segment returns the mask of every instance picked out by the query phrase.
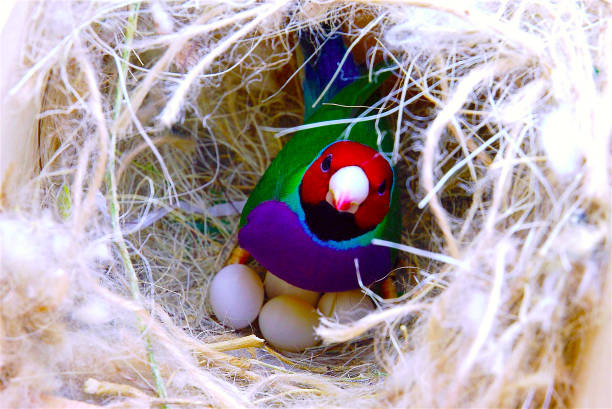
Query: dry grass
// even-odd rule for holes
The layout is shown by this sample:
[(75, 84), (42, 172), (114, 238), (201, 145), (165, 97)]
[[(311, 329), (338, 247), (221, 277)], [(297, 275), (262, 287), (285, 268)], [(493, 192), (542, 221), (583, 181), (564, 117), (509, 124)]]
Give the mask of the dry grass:
[[(197, 2), (23, 3), (11, 24), (22, 33), (20, 47), (10, 46), (14, 68), (4, 72), (0, 233), (0, 402), (7, 406), (123, 407), (564, 407), (573, 403), (577, 376), (591, 338), (604, 315), (610, 264), (610, 142), (612, 7), (605, 1), (564, 2), (526, 0), (510, 2), (364, 1), (266, 1), (237, 4), (204, 0)], [(394, 278), (403, 295), (394, 300), (378, 300), (378, 310), (348, 326), (324, 320), (318, 331), (324, 343), (301, 354), (282, 354), (269, 348), (249, 330), (233, 333), (216, 322), (206, 302), (207, 284), (235, 246), (239, 207), (293, 129), (301, 124), (302, 100), (295, 50), (298, 30), (316, 28), (323, 20), (341, 28), (363, 62), (384, 59), (397, 68), (376, 113), (389, 118), (395, 133), (403, 212), (402, 257)]]

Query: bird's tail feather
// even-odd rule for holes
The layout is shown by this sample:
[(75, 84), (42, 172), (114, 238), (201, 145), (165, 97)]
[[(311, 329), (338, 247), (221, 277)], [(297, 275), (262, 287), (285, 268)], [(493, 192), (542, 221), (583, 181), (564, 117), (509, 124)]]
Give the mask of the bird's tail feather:
[(332, 99), (340, 90), (360, 77), (362, 73), (360, 67), (356, 64), (352, 55), (346, 55), (348, 51), (340, 34), (332, 31), (329, 27), (324, 27), (324, 34), (305, 31), (300, 32), (300, 44), (305, 63), (303, 81), (303, 88), (305, 111), (304, 116), (305, 120), (323, 103)]

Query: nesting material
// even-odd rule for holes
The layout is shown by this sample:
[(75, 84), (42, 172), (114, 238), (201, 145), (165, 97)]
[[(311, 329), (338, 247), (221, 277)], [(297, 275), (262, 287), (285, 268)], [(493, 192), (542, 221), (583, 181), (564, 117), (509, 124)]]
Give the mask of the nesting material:
[[(239, 2), (158, 0), (149, 2), (16, 2), (4, 24), (1, 92), (0, 209), (0, 400), (5, 407), (281, 407), (571, 407), (590, 378), (609, 379), (611, 370), (590, 351), (603, 345), (599, 326), (610, 319), (610, 178), (612, 6), (604, 1), (517, 0), (512, 2), (480, 1), (275, 1)], [(303, 108), (296, 50), (299, 30), (320, 30), (322, 22), (342, 32), (357, 59), (370, 67), (385, 60), (394, 74), (371, 114), (389, 122), (396, 135), (393, 158), (397, 163), (403, 214), (402, 243), (378, 243), (399, 247), (400, 261), (393, 275), (399, 298), (384, 300), (376, 286), (364, 289), (377, 308), (354, 322), (322, 317), (316, 333), (322, 343), (298, 354), (282, 351), (263, 341), (257, 325), (233, 332), (215, 319), (207, 299), (209, 283), (234, 249), (239, 212), (252, 188), (288, 137), (302, 122)], [(611, 406), (605, 392), (591, 405)]]

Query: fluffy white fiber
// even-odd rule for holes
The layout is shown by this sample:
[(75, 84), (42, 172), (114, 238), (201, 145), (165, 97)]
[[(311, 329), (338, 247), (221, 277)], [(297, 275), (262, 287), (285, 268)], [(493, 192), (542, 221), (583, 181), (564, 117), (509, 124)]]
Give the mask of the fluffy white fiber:
[[(612, 5), (606, 1), (517, 0), (513, 1), (229, 1), (45, 2), (16, 3), (3, 29), (0, 218), (0, 407), (556, 407), (610, 403), (607, 388), (599, 395), (589, 392), (594, 379), (609, 385), (610, 232)], [(215, 321), (206, 300), (207, 285), (235, 247), (238, 209), (303, 113), (296, 52), (298, 30), (319, 30), (323, 21), (342, 31), (362, 62), (382, 60), (395, 67), (394, 79), (372, 112), (388, 118), (394, 131), (404, 218), (400, 265), (393, 275), (401, 296), (386, 301), (369, 289), (378, 309), (350, 325), (323, 319), (317, 331), (324, 344), (297, 355), (273, 350), (249, 329), (236, 334)]]

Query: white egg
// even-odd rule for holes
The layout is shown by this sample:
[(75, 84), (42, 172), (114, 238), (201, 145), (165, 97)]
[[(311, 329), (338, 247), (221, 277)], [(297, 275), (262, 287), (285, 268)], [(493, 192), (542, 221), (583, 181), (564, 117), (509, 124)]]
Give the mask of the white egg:
[(230, 264), (221, 269), (215, 276), (212, 281), (209, 288), (209, 300), (215, 315), (220, 322), (235, 329), (240, 329), (249, 326), (257, 317), (263, 303), (264, 295), (263, 285), (258, 275), (251, 269), (245, 265), (241, 264)]
[(277, 348), (298, 353), (306, 348), (316, 345), (317, 341), (314, 330), (314, 327), (318, 324), (319, 316), (314, 307), (303, 300), (294, 296), (288, 295), (280, 295), (268, 301), (261, 310), (259, 317), (259, 325), (262, 333), (265, 339)]
[(313, 306), (315, 306), (320, 295), (320, 293), (303, 289), (293, 285), (267, 271), (264, 281), (264, 288), (266, 294), (270, 299), (280, 295), (292, 295), (302, 299)]
[(318, 310), (324, 315), (330, 317), (335, 317), (339, 322), (344, 323), (355, 321), (365, 316), (370, 312), (374, 310), (374, 306), (369, 297), (364, 294), (359, 290), (351, 290), (343, 292), (333, 292), (324, 294), (319, 301), (318, 306)]

